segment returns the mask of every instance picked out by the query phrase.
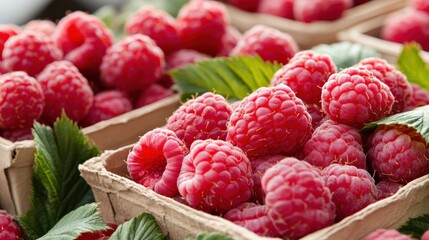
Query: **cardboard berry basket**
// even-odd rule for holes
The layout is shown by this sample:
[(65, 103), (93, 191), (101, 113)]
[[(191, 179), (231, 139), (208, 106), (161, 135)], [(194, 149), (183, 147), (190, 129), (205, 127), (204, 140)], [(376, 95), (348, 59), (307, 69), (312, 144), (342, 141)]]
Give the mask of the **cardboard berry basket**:
[[(164, 124), (165, 120), (180, 104), (179, 95), (175, 95), (138, 109), (133, 110), (127, 113), (111, 119), (97, 123), (82, 130), (101, 151), (109, 149), (115, 149), (132, 143), (137, 141), (141, 135), (154, 128)], [(14, 215), (21, 215), (29, 206), (29, 198), (31, 190), (31, 180), (35, 149), (33, 140), (13, 142), (0, 137), (0, 209), (4, 209)]]
[[(195, 235), (202, 232), (220, 232), (229, 234), (235, 239), (251, 240), (264, 239), (275, 239), (261, 237), (246, 229), (230, 222), (222, 218), (199, 211), (177, 202), (173, 199), (162, 196), (129, 179), (126, 164), (126, 158), (133, 145), (129, 145), (116, 150), (106, 151), (101, 156), (90, 159), (78, 167), (82, 176), (92, 188), (96, 201), (100, 203), (100, 208), (105, 222), (121, 223), (144, 212), (153, 214), (164, 233), (169, 235), (172, 240), (181, 240)], [(302, 240), (345, 240), (358, 240), (374, 230), (383, 227), (397, 227), (409, 218), (425, 213), (429, 213), (429, 177), (428, 175), (415, 180), (399, 190), (395, 195), (370, 205), (357, 213), (344, 219), (338, 223), (305, 236)]]
[[(403, 11), (407, 11), (410, 9), (406, 8), (392, 13), (384, 14), (378, 17), (358, 24), (345, 31), (343, 31), (338, 34), (338, 38), (341, 40), (349, 41), (357, 43), (371, 47), (379, 52), (386, 59), (391, 62), (396, 62), (398, 56), (400, 55), (403, 45), (398, 43), (388, 41), (381, 39), (380, 35), (383, 24), (385, 20), (390, 14), (394, 14)], [(421, 51), (421, 55), (424, 60), (429, 63), (429, 52), (425, 51)]]
[(228, 5), (227, 7), (231, 20), (231, 24), (243, 32), (258, 24), (269, 26), (290, 34), (298, 44), (301, 49), (306, 49), (322, 43), (332, 43), (337, 41), (337, 34), (361, 22), (402, 8), (406, 6), (406, 0), (373, 0), (345, 11), (343, 17), (334, 21), (322, 21), (311, 23), (305, 23), (265, 14), (253, 13), (246, 12), (234, 7)]

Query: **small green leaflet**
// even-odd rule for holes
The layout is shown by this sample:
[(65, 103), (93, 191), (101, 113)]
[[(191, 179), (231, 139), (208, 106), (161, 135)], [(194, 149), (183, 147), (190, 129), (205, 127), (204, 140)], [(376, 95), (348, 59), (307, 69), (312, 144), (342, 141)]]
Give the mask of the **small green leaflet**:
[(232, 240), (234, 239), (226, 234), (213, 232), (214, 233), (201, 233), (196, 236), (196, 237), (192, 238), (188, 238), (185, 240)]
[(281, 68), (281, 65), (263, 61), (259, 56), (236, 56), (227, 58), (224, 57), (214, 58), (189, 65), (183, 68), (171, 70), (168, 72), (175, 80), (183, 101), (191, 97), (208, 91), (217, 93), (231, 100), (237, 99), (242, 99), (250, 93), (259, 88), (269, 86), (270, 81), (276, 71)]
[(81, 233), (88, 232), (93, 232), (99, 230), (105, 230), (109, 228), (104, 222), (97, 207), (97, 203), (92, 203), (80, 207), (64, 216), (46, 235), (42, 236), (39, 240), (73, 240), (77, 238)]
[(160, 228), (155, 219), (150, 213), (144, 213), (120, 225), (112, 235), (109, 239), (112, 240), (139, 240), (143, 239), (148, 240), (164, 240), (169, 238), (164, 236)]
[(421, 238), (425, 231), (429, 230), (429, 214), (426, 214), (415, 218), (411, 218), (403, 225), (397, 230), (401, 232), (401, 233), (409, 235), (417, 239), (421, 239)]
[(379, 125), (399, 124), (406, 125), (413, 128), (422, 135), (426, 142), (429, 143), (429, 105), (425, 106), (419, 107), (409, 111), (396, 114), (374, 122), (368, 124), (361, 130), (364, 131), (371, 130), (375, 128)]
[(99, 151), (80, 130), (78, 126), (63, 114), (54, 124), (53, 128), (37, 123), (34, 124), (33, 133), (36, 150), (33, 170), (32, 185), (33, 190), (30, 198), (31, 208), (19, 218), (19, 223), (24, 229), (31, 239), (36, 239), (44, 235), (64, 216), (71, 211), (83, 205), (94, 201), (91, 189), (84, 179), (80, 177), (80, 173), (77, 166), (90, 158), (99, 155)]
[(419, 45), (415, 43), (408, 43), (404, 44), (401, 52), (397, 60), (398, 68), (407, 78), (409, 82), (414, 83), (425, 89), (429, 92), (429, 67), (421, 57), (420, 54), (420, 50), (421, 50)]

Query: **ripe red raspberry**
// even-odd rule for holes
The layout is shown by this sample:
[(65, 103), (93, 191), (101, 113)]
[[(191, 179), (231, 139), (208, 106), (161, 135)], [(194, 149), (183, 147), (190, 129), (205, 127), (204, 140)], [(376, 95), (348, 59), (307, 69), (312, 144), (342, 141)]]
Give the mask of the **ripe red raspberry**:
[(125, 31), (127, 35), (141, 34), (146, 35), (153, 39), (156, 43), (163, 51), (166, 55), (181, 48), (179, 30), (178, 24), (174, 18), (164, 11), (156, 8), (146, 6), (142, 7), (136, 12), (131, 16), (130, 16), (125, 24)]
[(220, 51), (218, 54), (218, 56), (229, 56), (229, 55), (232, 50), (237, 44), (239, 40), (241, 37), (241, 33), (235, 27), (231, 26), (227, 26), (226, 32), (223, 37), (222, 40), (222, 46)]
[(364, 67), (360, 66), (347, 68), (336, 74), (331, 75), (328, 81), (322, 88), (322, 108), (329, 118), (338, 122), (360, 128), (366, 123), (380, 119), (390, 114), (394, 101), (394, 97), (387, 85), (382, 82)]
[(294, 19), (293, 11), (294, 5), (294, 0), (279, 0), (275, 1), (269, 0), (261, 0), (259, 5), (258, 12), (272, 15), (284, 18), (290, 19)]
[(316, 128), (311, 137), (306, 143), (304, 147), (304, 154), (305, 156), (304, 160), (317, 167), (322, 169), (334, 163), (345, 165), (352, 165), (358, 168), (366, 169), (366, 156), (363, 149), (361, 137), (357, 129), (344, 124), (337, 123), (331, 120), (325, 120), (320, 126)]
[(184, 158), (179, 176), (177, 180), (177, 185), (180, 193), (192, 207), (196, 208), (209, 213), (224, 213), (231, 209), (236, 207), (250, 199), (252, 186), (251, 173), (252, 175), (249, 159), (241, 149), (232, 145), (228, 142), (221, 140), (206, 139), (208, 140), (197, 140), (193, 142), (190, 149), (190, 153)]
[(14, 223), (13, 217), (4, 210), (0, 210), (0, 239), (5, 240), (13, 240), (22, 239), (22, 234), (19, 226), (15, 221)]
[(37, 20), (32, 20), (25, 24), (23, 31), (33, 31), (41, 33), (47, 36), (51, 36), (55, 32), (56, 26), (57, 25), (53, 22), (49, 20), (45, 20), (35, 19)]
[(353, 7), (356, 6), (363, 4), (370, 1), (371, 0), (353, 0)]
[(267, 156), (261, 157), (255, 159), (251, 159), (252, 175), (253, 184), (252, 195), (252, 200), (258, 204), (264, 204), (265, 194), (263, 191), (261, 183), (261, 179), (266, 170), (271, 167), (277, 163), (281, 160), (285, 158), (285, 156), (279, 155), (275, 155), (271, 156)]
[(61, 116), (63, 109), (70, 119), (77, 122), (84, 118), (93, 104), (94, 95), (89, 85), (87, 80), (71, 62), (67, 61), (57, 61), (50, 64), (38, 75), (37, 79), (41, 85), (44, 92), (46, 105), (42, 117), (49, 123), (53, 123), (57, 118)]
[(265, 204), (268, 209), (268, 216), (273, 222), (275, 228), (281, 237), (288, 239), (297, 239), (317, 230), (328, 226), (334, 223), (335, 213), (335, 206), (331, 199), (331, 192), (325, 185), (324, 180), (319, 171), (306, 162), (290, 157), (281, 161), (272, 167), (268, 169), (262, 177), (262, 185), (263, 189), (266, 193)]
[(376, 173), (381, 179), (388, 180), (405, 184), (417, 178), (429, 173), (429, 149), (422, 136), (413, 128), (402, 125), (383, 125), (378, 127), (374, 133), (370, 137), (368, 143), (369, 147), (368, 156)]
[(150, 85), (160, 79), (162, 71), (165, 66), (164, 55), (161, 49), (157, 46), (153, 40), (146, 36), (141, 34), (137, 34), (129, 36), (118, 42), (108, 49), (100, 67), (101, 74), (101, 78), (104, 84), (109, 87), (114, 87), (128, 92), (139, 91)]
[(304, 104), (293, 92), (288, 86), (282, 84), (272, 87), (263, 87), (258, 89), (243, 99), (234, 110), (228, 123), (228, 130), (227, 141), (243, 149), (249, 157), (256, 157), (269, 155), (281, 154), (288, 155), (296, 153), (301, 146), (310, 138), (312, 129), (311, 124), (311, 117), (307, 111)]
[(62, 59), (62, 52), (57, 46), (51, 38), (40, 33), (31, 31), (33, 32), (26, 32), (10, 37), (6, 42), (2, 53), (3, 67), (8, 71), (24, 71), (29, 75), (34, 77), (42, 71), (45, 67), (45, 66), (54, 61)]
[(108, 90), (97, 93), (94, 97), (93, 103), (87, 114), (85, 116), (80, 123), (84, 127), (92, 125), (98, 122), (112, 118), (118, 116), (127, 112), (131, 111), (133, 108), (131, 101), (129, 97), (126, 93), (116, 90)]
[(127, 161), (127, 168), (132, 179), (146, 187), (151, 189), (160, 194), (169, 197), (174, 197), (178, 192), (177, 181), (184, 157), (188, 154), (188, 150), (183, 142), (177, 137), (175, 133), (167, 129), (156, 128), (143, 135), (133, 147), (132, 151), (128, 154)]
[(376, 184), (378, 191), (378, 200), (380, 200), (389, 197), (397, 192), (403, 185), (399, 183), (390, 181), (382, 180)]
[(27, 127), (23, 128), (9, 129), (2, 130), (0, 136), (13, 142), (27, 140), (32, 140), (33, 138), (32, 131), (32, 127)]
[(256, 12), (260, 3), (261, 0), (227, 0), (227, 4), (228, 3), (233, 6), (242, 10), (250, 12)]
[(376, 77), (381, 81), (387, 85), (395, 98), (395, 102), (392, 107), (392, 113), (396, 113), (403, 112), (411, 99), (412, 92), (412, 88), (406, 77), (403, 73), (396, 69), (385, 60), (380, 58), (374, 57), (370, 57), (372, 58), (367, 58), (360, 61), (359, 65), (366, 67)]
[(337, 72), (337, 69), (335, 64), (328, 55), (314, 52), (311, 50), (297, 52), (289, 62), (276, 72), (270, 83), (273, 86), (283, 83), (289, 86), (294, 91), (296, 95), (306, 103), (311, 104), (316, 104), (320, 105), (321, 97), (321, 89), (331, 75)]
[(424, 89), (418, 85), (413, 83), (411, 84), (412, 88), (412, 95), (410, 100), (407, 106), (406, 105), (406, 110), (411, 110), (417, 107), (424, 106), (429, 104), (429, 92)]
[(161, 85), (154, 83), (140, 92), (137, 98), (137, 100), (135, 104), (135, 108), (139, 108), (150, 104), (156, 102), (169, 96), (170, 96), (174, 95), (174, 91), (170, 89), (165, 88)]
[(209, 92), (207, 92), (200, 96), (189, 100), (180, 106), (167, 120), (166, 128), (171, 130), (190, 147), (193, 141), (200, 139), (200, 140), (211, 139), (216, 139), (225, 140), (227, 133), (227, 123), (232, 112), (232, 108), (223, 96)]
[(80, 70), (82, 74), (88, 77), (98, 77), (99, 73), (99, 68), (106, 51), (113, 43), (113, 38), (111, 33), (99, 18), (87, 13), (79, 11), (74, 11), (61, 19), (58, 23), (53, 37), (58, 45), (63, 51), (65, 60), (69, 60)]
[(417, 10), (422, 11), (429, 14), (429, 2), (425, 0), (411, 0), (410, 3), (411, 7)]
[(101, 230), (94, 232), (85, 232), (80, 234), (76, 240), (108, 240), (113, 233), (114, 233), (118, 226), (119, 225), (112, 223), (108, 223), (110, 224), (107, 224), (110, 228), (106, 230)]
[(330, 190), (332, 194), (332, 200), (336, 206), (336, 220), (340, 220), (355, 213), (378, 200), (378, 190), (372, 177), (366, 170), (357, 168), (353, 166), (333, 164), (323, 169), (322, 174), (326, 180), (326, 185)]
[(326, 120), (327, 120), (326, 115), (322, 110), (320, 106), (316, 104), (309, 104), (305, 103), (305, 105), (309, 114), (311, 115), (312, 124), (312, 128), (314, 129), (318, 127), (318, 126)]
[(429, 230), (428, 230), (425, 232), (424, 233), (421, 238), (421, 240), (429, 240)]
[(263, 60), (272, 62), (277, 61), (278, 63), (285, 64), (292, 58), (299, 49), (294, 39), (288, 34), (277, 30), (272, 28), (261, 25), (257, 25), (246, 31), (238, 42), (235, 48), (232, 50), (230, 55), (259, 55)]
[(407, 235), (402, 234), (396, 230), (394, 229), (378, 229), (374, 231), (366, 236), (363, 240), (412, 240), (412, 238)]
[(429, 14), (419, 11), (412, 9), (407, 10), (409, 11), (403, 11), (396, 13), (392, 14), (384, 21), (383, 26), (381, 30), (381, 37), (382, 39), (398, 43), (415, 42), (419, 43), (424, 50), (429, 51), (429, 41), (426, 40), (429, 38), (429, 32), (425, 29), (429, 29)]
[(45, 104), (44, 94), (41, 85), (34, 78), (29, 76), (25, 72), (19, 71), (21, 72), (12, 72), (0, 76), (0, 128), (7, 129), (11, 129), (29, 127), (33, 125), (34, 120), (38, 119), (42, 114)]
[(302, 22), (310, 23), (316, 21), (331, 21), (339, 19), (348, 8), (352, 7), (354, 1), (350, 0), (300, 0), (294, 2), (294, 7), (293, 11), (295, 19)]
[(179, 29), (183, 44), (183, 48), (189, 49), (193, 49), (212, 56), (216, 56), (220, 51), (222, 47), (222, 39), (226, 31), (227, 26), (229, 22), (228, 14), (226, 8), (219, 2), (208, 0), (192, 0), (183, 6), (179, 11), (177, 19), (179, 25)]
[(224, 218), (236, 224), (246, 228), (251, 231), (261, 236), (270, 237), (275, 237), (280, 236), (275, 229), (272, 220), (267, 216), (268, 208), (264, 205), (259, 205), (252, 203), (247, 202), (242, 204), (237, 207), (230, 210), (224, 215)]
[(19, 26), (12, 24), (0, 24), (0, 60), (2, 60), (2, 56), (1, 56), (6, 42), (9, 38), (18, 34), (22, 31), (21, 30)]

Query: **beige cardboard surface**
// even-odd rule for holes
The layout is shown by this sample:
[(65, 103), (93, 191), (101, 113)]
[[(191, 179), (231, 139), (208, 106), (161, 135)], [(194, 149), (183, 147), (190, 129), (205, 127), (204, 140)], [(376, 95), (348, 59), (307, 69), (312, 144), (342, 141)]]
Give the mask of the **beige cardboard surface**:
[[(93, 158), (78, 167), (82, 175), (92, 188), (97, 202), (99, 202), (103, 217), (108, 222), (121, 223), (144, 212), (148, 212), (154, 215), (164, 232), (170, 234), (171, 239), (177, 240), (192, 236), (204, 231), (228, 233), (236, 239), (246, 239), (250, 240), (263, 239), (275, 239), (273, 238), (262, 238), (253, 233), (222, 218), (192, 209), (169, 198), (164, 197), (134, 182), (127, 177), (126, 158), (132, 146), (130, 145), (114, 151), (105, 152), (102, 156)], [(409, 217), (413, 217), (429, 212), (429, 174), (408, 184), (391, 197), (377, 202), (336, 224), (308, 235), (302, 240), (357, 240), (378, 228), (394, 228), (406, 222)]]
[[(178, 95), (174, 95), (150, 105), (134, 110), (122, 115), (96, 124), (83, 129), (83, 131), (94, 143), (100, 150), (115, 149), (137, 141), (139, 137), (149, 130), (165, 124), (167, 118), (180, 104)], [(31, 191), (31, 184), (32, 168), (34, 160), (34, 141), (28, 141), (12, 142), (0, 137), (0, 208), (5, 210), (14, 215), (20, 215), (30, 206), (28, 201)]]
[(260, 24), (272, 27), (288, 33), (293, 37), (300, 47), (302, 49), (310, 48), (318, 44), (335, 42), (338, 40), (337, 35), (340, 31), (343, 31), (361, 22), (381, 15), (390, 12), (400, 9), (406, 6), (406, 0), (373, 0), (366, 3), (350, 9), (346, 10), (344, 16), (337, 20), (328, 22), (329, 21), (322, 21), (311, 23), (305, 23), (278, 17), (265, 14), (252, 13), (246, 12), (230, 6), (228, 6), (228, 10), (232, 25), (236, 27), (243, 32), (255, 25)]

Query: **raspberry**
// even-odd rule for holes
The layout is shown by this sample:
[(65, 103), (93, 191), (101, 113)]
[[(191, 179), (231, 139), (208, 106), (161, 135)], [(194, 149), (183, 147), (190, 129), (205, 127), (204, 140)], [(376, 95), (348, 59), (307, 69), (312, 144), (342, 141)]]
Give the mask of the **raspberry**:
[(139, 108), (150, 104), (158, 101), (174, 94), (174, 91), (170, 89), (167, 89), (162, 86), (158, 84), (154, 83), (140, 92), (137, 98), (137, 100), (135, 104), (135, 108)]
[(178, 192), (177, 185), (177, 181), (184, 157), (188, 154), (188, 150), (183, 142), (171, 131), (166, 129), (157, 128), (144, 134), (134, 146), (127, 158), (127, 168), (133, 180), (148, 188), (152, 189), (159, 194), (169, 197), (175, 196)]
[(317, 230), (328, 226), (334, 223), (335, 213), (335, 206), (331, 199), (331, 192), (325, 185), (325, 183), (319, 171), (306, 162), (290, 157), (281, 161), (266, 171), (262, 177), (262, 185), (263, 189), (266, 193), (265, 204), (268, 209), (268, 216), (272, 221), (275, 228), (281, 237), (289, 239), (297, 239)]
[(356, 6), (363, 4), (370, 1), (371, 0), (354, 0), (353, 3), (353, 7)]
[(163, 51), (166, 55), (172, 52), (180, 49), (180, 38), (178, 25), (175, 19), (163, 10), (157, 9), (150, 7), (145, 6), (141, 8), (131, 16), (128, 19), (125, 25), (125, 31), (127, 35), (141, 34), (146, 35), (153, 39), (156, 43)]
[(191, 0), (180, 9), (177, 19), (179, 26), (181, 38), (182, 38), (183, 48), (196, 50), (203, 53), (213, 56), (217, 55), (220, 51), (222, 47), (222, 39), (226, 31), (227, 25), (229, 24), (229, 20), (226, 8), (221, 3), (208, 0)]
[(309, 114), (311, 115), (312, 123), (312, 128), (314, 129), (317, 127), (326, 120), (326, 116), (319, 105), (315, 104), (306, 104), (305, 102), (305, 105)]
[(411, 99), (412, 92), (412, 88), (404, 74), (397, 70), (385, 60), (380, 58), (373, 57), (367, 58), (360, 61), (359, 65), (366, 67), (376, 77), (381, 81), (387, 85), (391, 91), (395, 99), (395, 102), (392, 107), (392, 113), (396, 113), (403, 112)]
[(412, 88), (412, 93), (411, 98), (407, 106), (406, 105), (406, 110), (411, 110), (417, 107), (424, 106), (429, 104), (429, 92), (424, 89), (418, 85), (413, 83), (411, 84)]
[(72, 120), (77, 122), (84, 118), (93, 104), (94, 95), (86, 79), (72, 63), (68, 61), (57, 61), (50, 64), (38, 75), (37, 79), (40, 83), (44, 92), (46, 104), (42, 117), (49, 123), (53, 123), (56, 119), (61, 116), (62, 111), (64, 110), (68, 117)]
[(242, 10), (250, 12), (256, 12), (261, 1), (262, 0), (227, 0), (227, 4), (228, 3), (233, 6)]
[(352, 7), (353, 1), (351, 0), (300, 0), (294, 2), (294, 7), (293, 12), (295, 19), (302, 22), (309, 23), (317, 21), (331, 21), (339, 19), (348, 8)]
[(274, 62), (275, 61), (282, 64), (286, 64), (295, 54), (299, 49), (294, 39), (288, 34), (277, 30), (272, 28), (261, 25), (256, 25), (245, 32), (241, 38), (238, 42), (235, 48), (232, 50), (230, 55), (259, 55), (263, 60), (268, 61)]
[(285, 158), (285, 156), (279, 155), (274, 155), (272, 156), (266, 156), (257, 158), (253, 160), (251, 160), (252, 174), (253, 186), (252, 196), (252, 200), (257, 203), (260, 204), (264, 204), (265, 193), (263, 192), (261, 183), (261, 179), (266, 170), (271, 167), (277, 163), (281, 160)]
[(19, 226), (15, 221), (14, 223), (13, 217), (4, 210), (0, 210), (0, 239), (5, 240), (13, 240), (22, 239), (22, 234)]
[(385, 20), (381, 29), (381, 37), (382, 39), (398, 43), (415, 42), (419, 43), (424, 50), (429, 51), (429, 41), (426, 40), (429, 38), (429, 32), (425, 29), (429, 29), (429, 14), (424, 12), (411, 9), (407, 11), (403, 12), (403, 11), (396, 13), (392, 14)]
[(254, 157), (279, 154), (284, 155), (294, 154), (310, 138), (312, 129), (311, 124), (311, 117), (307, 111), (304, 104), (293, 92), (288, 86), (281, 84), (274, 87), (261, 87), (243, 99), (234, 110), (228, 123), (228, 130), (227, 141), (243, 149), (249, 157)]
[(63, 51), (65, 60), (70, 60), (86, 77), (98, 77), (99, 73), (99, 68), (107, 49), (112, 45), (113, 41), (112, 34), (99, 18), (87, 13), (79, 11), (74, 11), (61, 19), (58, 23), (53, 37), (58, 45)]
[(276, 237), (279, 235), (275, 229), (273, 223), (269, 218), (267, 214), (268, 210), (266, 206), (247, 202), (242, 204), (237, 207), (230, 210), (224, 215), (224, 218), (236, 224), (246, 228), (255, 233), (261, 236), (272, 237)]
[(45, 99), (41, 85), (34, 78), (29, 76), (24, 72), (12, 72), (0, 76), (0, 128), (10, 129), (19, 128), (32, 127), (34, 120), (38, 119), (42, 114), (45, 104)]
[(413, 240), (409, 236), (402, 234), (396, 230), (394, 229), (378, 229), (373, 232), (367, 235), (363, 240)]
[(260, 4), (259, 5), (258, 12), (272, 15), (284, 18), (290, 19), (294, 19), (293, 11), (294, 5), (294, 0), (279, 0), (275, 1), (269, 0), (261, 0)]
[(368, 143), (369, 147), (368, 156), (377, 175), (379, 175), (381, 179), (405, 184), (417, 178), (429, 173), (429, 149), (422, 136), (415, 129), (402, 125), (380, 125), (370, 137)]
[(18, 34), (22, 31), (21, 30), (17, 25), (11, 24), (0, 24), (0, 60), (2, 60), (2, 56), (1, 56), (6, 42), (9, 38)]
[(101, 121), (109, 119), (118, 116), (127, 112), (131, 111), (133, 107), (128, 95), (126, 93), (116, 90), (108, 90), (101, 92), (97, 93), (94, 97), (93, 103), (90, 109), (86, 115), (81, 121), (80, 124), (83, 126), (89, 126)]
[(211, 139), (216, 139), (225, 140), (227, 133), (227, 123), (232, 112), (232, 108), (223, 96), (209, 92), (207, 92), (200, 96), (189, 100), (180, 106), (167, 120), (166, 128), (171, 130), (190, 147), (193, 141), (200, 139), (200, 140)]
[(184, 158), (179, 176), (177, 180), (177, 185), (180, 193), (192, 207), (196, 208), (209, 213), (224, 213), (231, 209), (236, 207), (250, 199), (252, 185), (251, 174), (252, 174), (249, 160), (243, 151), (239, 148), (234, 146), (228, 142), (221, 140), (206, 139), (208, 140), (197, 140), (193, 142), (190, 149), (190, 153)]
[(429, 240), (429, 230), (425, 231), (421, 238), (421, 240)]
[(330, 75), (337, 72), (336, 66), (335, 64), (328, 55), (316, 53), (311, 50), (308, 50), (299, 52), (285, 65), (279, 70), (275, 74), (271, 81), (271, 85), (274, 86), (283, 83), (289, 86), (295, 93), (295, 94), (305, 102), (309, 104), (320, 104), (321, 96), (321, 89), (328, 79)]
[(326, 180), (326, 185), (332, 193), (332, 200), (336, 206), (336, 220), (340, 220), (357, 212), (372, 203), (376, 202), (378, 198), (378, 190), (373, 179), (369, 173), (365, 170), (357, 168), (354, 166), (350, 166), (337, 164), (333, 164), (323, 169), (322, 174)]
[(108, 240), (110, 236), (114, 233), (118, 226), (119, 225), (112, 223), (108, 223), (110, 224), (107, 224), (110, 228), (106, 230), (102, 230), (94, 232), (85, 232), (80, 234), (76, 240)]
[(422, 11), (429, 14), (429, 2), (425, 0), (411, 0), (410, 3), (411, 7), (417, 10)]
[(394, 101), (394, 97), (388, 86), (378, 79), (363, 66), (347, 68), (336, 74), (331, 75), (327, 83), (322, 86), (322, 108), (329, 118), (338, 122), (360, 128), (366, 123), (380, 119), (390, 114)]
[(378, 200), (380, 200), (389, 197), (397, 192), (403, 185), (399, 183), (390, 181), (382, 180), (376, 184), (378, 191)]
[(34, 77), (44, 69), (46, 65), (54, 61), (62, 59), (62, 53), (51, 38), (37, 32), (23, 32), (23, 33), (10, 37), (5, 44), (2, 54), (3, 66), (7, 71), (24, 71), (29, 75)]
[(363, 149), (361, 137), (357, 129), (344, 124), (335, 123), (333, 120), (325, 120), (320, 126), (316, 128), (311, 137), (306, 143), (304, 147), (304, 153), (305, 157), (304, 160), (315, 166), (323, 169), (324, 168), (334, 163), (345, 165), (352, 165), (358, 168), (366, 169), (366, 156)]
[(241, 34), (235, 27), (231, 26), (227, 26), (226, 32), (223, 37), (222, 40), (222, 46), (220, 51), (218, 54), (218, 56), (229, 56), (229, 55), (232, 50), (236, 45), (241, 37)]
[(100, 67), (101, 74), (101, 78), (104, 84), (110, 87), (115, 87), (128, 92), (141, 90), (160, 79), (162, 71), (165, 65), (164, 59), (164, 55), (161, 49), (157, 46), (153, 40), (148, 37), (141, 34), (137, 34), (129, 36), (118, 42), (108, 49)]
[(13, 142), (27, 140), (32, 140), (33, 138), (32, 131), (32, 127), (24, 127), (26, 128), (7, 129), (3, 130), (0, 135), (4, 138), (9, 140)]
[(49, 20), (42, 20), (38, 19), (36, 20), (32, 20), (25, 24), (23, 31), (33, 31), (41, 33), (47, 36), (51, 36), (55, 32), (56, 26), (57, 25), (53, 22)]

